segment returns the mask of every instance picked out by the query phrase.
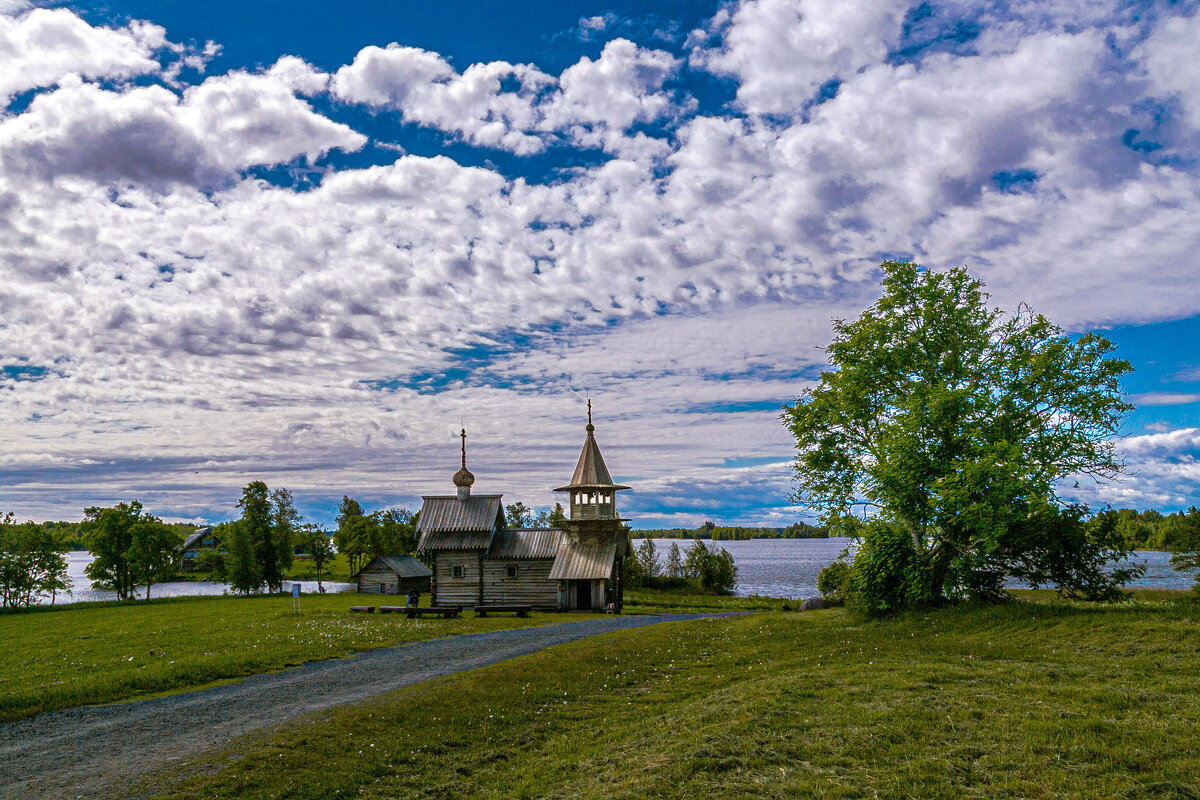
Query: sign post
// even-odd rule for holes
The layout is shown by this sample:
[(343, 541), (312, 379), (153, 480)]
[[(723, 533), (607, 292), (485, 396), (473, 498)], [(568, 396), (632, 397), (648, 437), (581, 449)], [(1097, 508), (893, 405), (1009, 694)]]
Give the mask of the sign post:
[(301, 584), (297, 583), (293, 583), (292, 588), (293, 610), (297, 613), (301, 612), (299, 602)]

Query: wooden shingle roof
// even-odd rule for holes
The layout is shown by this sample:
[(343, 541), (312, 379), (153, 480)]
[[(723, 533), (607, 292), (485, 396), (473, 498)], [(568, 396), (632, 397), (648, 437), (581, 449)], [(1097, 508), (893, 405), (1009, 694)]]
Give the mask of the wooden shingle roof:
[(493, 532), (504, 525), (501, 494), (491, 495), (475, 495), (462, 499), (455, 496), (424, 496), (416, 530), (421, 538), (416, 552), (421, 553), (439, 549), (484, 549), (489, 546)]
[(497, 531), (494, 535), (486, 556), (490, 559), (551, 559), (556, 557), (561, 543), (565, 535), (563, 531), (556, 529), (510, 529)]
[(611, 539), (601, 543), (587, 543), (565, 539), (560, 547), (549, 576), (550, 580), (566, 580), (607, 579), (611, 577), (619, 541)]

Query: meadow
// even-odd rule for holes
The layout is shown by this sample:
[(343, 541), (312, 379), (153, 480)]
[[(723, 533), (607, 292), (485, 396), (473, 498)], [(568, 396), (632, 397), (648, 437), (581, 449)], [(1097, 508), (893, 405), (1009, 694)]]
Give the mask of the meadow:
[(1200, 798), (1200, 604), (1193, 596), (1159, 592), (1116, 606), (1087, 606), (1031, 594), (1019, 602), (983, 607), (967, 605), (880, 621), (865, 621), (842, 609), (666, 623), (568, 644), (491, 667), (403, 689), (371, 703), (329, 712), (229, 743), (227, 749), (158, 777), (145, 788), (153, 795), (192, 798), (373, 798), (542, 797), (602, 798), (983, 797)]
[(379, 603), (387, 598), (349, 594), (304, 595), (299, 615), (293, 612), (290, 596), (234, 596), (174, 598), (132, 603), (87, 603), (21, 613), (0, 614), (0, 703), (0, 723), (52, 710), (139, 698), (192, 689), (315, 660), (341, 657), (356, 651), (443, 636), (561, 622), (563, 615), (535, 614), (526, 620), (502, 615), (475, 620), (469, 612), (459, 619), (408, 619), (402, 615), (358, 614), (349, 612), (350, 605)]

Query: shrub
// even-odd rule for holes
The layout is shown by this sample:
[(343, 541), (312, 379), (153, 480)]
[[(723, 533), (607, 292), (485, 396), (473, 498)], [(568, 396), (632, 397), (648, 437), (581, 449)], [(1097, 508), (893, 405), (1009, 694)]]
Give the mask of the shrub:
[(852, 574), (853, 599), (868, 614), (881, 614), (927, 604), (933, 600), (929, 593), (925, 566), (918, 559), (911, 536), (899, 526), (874, 519), (863, 527), (861, 540), (853, 561)]
[(817, 580), (817, 589), (826, 599), (839, 600), (845, 600), (851, 589), (852, 573), (851, 566), (844, 561), (838, 560), (825, 567), (820, 573)]

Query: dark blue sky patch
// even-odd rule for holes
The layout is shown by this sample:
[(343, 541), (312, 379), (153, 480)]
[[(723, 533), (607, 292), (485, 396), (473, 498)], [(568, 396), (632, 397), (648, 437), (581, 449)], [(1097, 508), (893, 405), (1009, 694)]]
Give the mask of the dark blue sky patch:
[(759, 412), (769, 411), (778, 413), (783, 411), (784, 400), (758, 400), (756, 401), (743, 401), (715, 402), (693, 405), (681, 410), (680, 413), (691, 414), (713, 414)]
[(889, 55), (889, 62), (895, 65), (918, 62), (926, 56), (935, 53), (952, 53), (958, 55), (970, 55), (975, 53), (973, 42), (982, 34), (982, 27), (978, 19), (953, 15), (959, 8), (943, 8), (926, 1), (911, 9), (906, 15), (899, 44)]
[(0, 383), (7, 382), (37, 381), (43, 379), (49, 372), (48, 367), (26, 364), (11, 364), (0, 366)]
[(1003, 170), (995, 172), (991, 177), (992, 182), (1001, 192), (1013, 194), (1028, 192), (1033, 190), (1039, 177), (1035, 171), (1026, 169), (1019, 169), (1015, 170)]
[(1128, 148), (1136, 152), (1145, 153), (1152, 153), (1163, 148), (1161, 143), (1144, 139), (1138, 129), (1131, 128), (1126, 130), (1122, 136), (1122, 143)]

